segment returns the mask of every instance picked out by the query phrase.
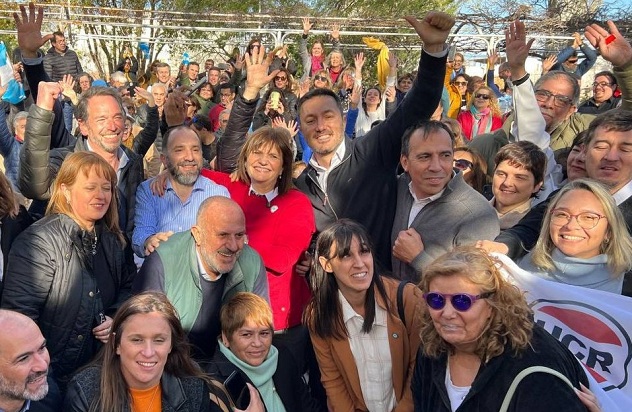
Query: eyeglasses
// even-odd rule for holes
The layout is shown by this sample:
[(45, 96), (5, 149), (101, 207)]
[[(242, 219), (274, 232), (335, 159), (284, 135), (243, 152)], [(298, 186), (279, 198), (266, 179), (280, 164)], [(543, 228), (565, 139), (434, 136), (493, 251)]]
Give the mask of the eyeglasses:
[(492, 292), (488, 292), (477, 295), (473, 295), (464, 293), (456, 294), (443, 294), (436, 292), (432, 292), (423, 294), (425, 301), (430, 308), (434, 310), (440, 310), (444, 308), (449, 297), (453, 308), (460, 312), (465, 312), (469, 310), (476, 300), (487, 298), (494, 294)]
[(548, 101), (552, 97), (554, 98), (554, 102), (555, 106), (559, 107), (563, 107), (568, 106), (572, 104), (572, 99), (566, 96), (562, 95), (556, 95), (546, 90), (537, 90), (534, 92), (537, 101), (542, 102)]
[(454, 167), (457, 169), (462, 171), (473, 168), (473, 163), (465, 159), (455, 159), (453, 163)]
[(590, 212), (584, 212), (574, 215), (568, 213), (562, 210), (555, 209), (551, 211), (551, 224), (558, 226), (563, 226), (570, 223), (571, 219), (575, 218), (577, 222), (582, 229), (593, 229), (599, 222), (603, 218), (607, 217), (596, 213)]
[(468, 83), (466, 82), (454, 82), (455, 85), (460, 86), (467, 86)]
[(317, 75), (315, 76), (314, 77), (314, 81), (320, 80), (321, 81), (326, 82), (328, 80), (327, 77), (323, 76)]
[(278, 76), (277, 76), (273, 79), (276, 81), (286, 81), (287, 79), (287, 77), (283, 76), (284, 77)]
[(599, 86), (603, 88), (608, 87), (612, 87), (613, 85), (612, 83), (604, 82), (593, 82), (592, 85), (593, 89), (594, 88), (598, 86)]
[(481, 99), (488, 100), (490, 99), (490, 95), (486, 94), (475, 94), (475, 98)]

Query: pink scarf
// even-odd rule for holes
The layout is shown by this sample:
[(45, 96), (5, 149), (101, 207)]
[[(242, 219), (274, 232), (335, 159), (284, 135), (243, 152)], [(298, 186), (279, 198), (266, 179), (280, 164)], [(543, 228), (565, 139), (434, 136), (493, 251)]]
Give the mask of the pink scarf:
[(490, 108), (486, 108), (479, 112), (472, 104), (470, 111), (474, 119), (471, 131), (471, 136), (468, 138), (471, 140), (476, 136), (480, 134), (488, 133), (491, 131), (492, 123), (492, 117), (490, 112)]
[(311, 75), (310, 77), (314, 75), (317, 71), (321, 70), (324, 68), (323, 64), (324, 60), (324, 56), (322, 55), (320, 56), (311, 56), (311, 63), (312, 61), (311, 68)]

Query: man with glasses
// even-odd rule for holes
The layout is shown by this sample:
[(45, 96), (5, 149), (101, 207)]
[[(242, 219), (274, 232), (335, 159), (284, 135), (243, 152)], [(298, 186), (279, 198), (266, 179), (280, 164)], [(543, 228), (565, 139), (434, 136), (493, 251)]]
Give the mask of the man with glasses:
[(235, 88), (229, 83), (224, 83), (219, 85), (218, 94), (219, 92), (219, 103), (211, 109), (209, 113), (209, 117), (213, 125), (213, 131), (217, 131), (220, 127), (219, 120), (219, 116), (222, 111), (226, 109), (231, 109), (233, 102), (235, 98)]
[[(581, 36), (578, 32), (573, 33), (574, 40), (572, 45), (565, 48), (560, 51), (557, 56), (557, 63), (550, 70), (559, 70), (576, 75), (580, 80), (582, 76), (590, 70), (597, 60), (597, 52), (583, 43)], [(578, 50), (579, 50), (585, 55), (585, 60), (579, 63)]]
[(617, 81), (613, 73), (609, 71), (603, 71), (596, 74), (592, 86), (593, 96), (587, 100), (578, 107), (578, 113), (599, 114), (615, 108), (621, 106), (621, 101), (620, 97), (615, 97), (615, 92), (617, 89)]

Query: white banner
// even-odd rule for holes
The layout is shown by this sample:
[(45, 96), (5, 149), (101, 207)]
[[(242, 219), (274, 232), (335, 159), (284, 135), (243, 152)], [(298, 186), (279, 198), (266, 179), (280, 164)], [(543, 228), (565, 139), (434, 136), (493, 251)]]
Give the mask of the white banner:
[(534, 311), (535, 321), (565, 345), (581, 362), (590, 374), (591, 381), (599, 384), (603, 391), (596, 391), (593, 384), (590, 388), (600, 400), (603, 412), (618, 411), (632, 412), (632, 384), (631, 380), (632, 364), (632, 298), (607, 292), (553, 282), (538, 277), (521, 269), (507, 256), (494, 254), (503, 264), (503, 272), (510, 281), (526, 292), (526, 299)]

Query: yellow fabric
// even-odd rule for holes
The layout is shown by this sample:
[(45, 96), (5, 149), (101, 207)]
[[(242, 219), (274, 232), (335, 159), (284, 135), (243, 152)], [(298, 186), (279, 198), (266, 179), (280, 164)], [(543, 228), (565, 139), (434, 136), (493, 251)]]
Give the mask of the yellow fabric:
[(380, 86), (383, 90), (386, 86), (387, 77), (390, 69), (388, 61), (389, 55), (389, 51), (388, 47), (384, 43), (377, 39), (372, 37), (363, 37), (362, 40), (369, 48), (379, 50), (380, 52), (378, 56), (377, 65), (377, 78)]
[(159, 382), (158, 384), (148, 389), (143, 390), (130, 388), (129, 390), (132, 401), (132, 412), (161, 412), (162, 409), (161, 404), (161, 397), (162, 391)]

